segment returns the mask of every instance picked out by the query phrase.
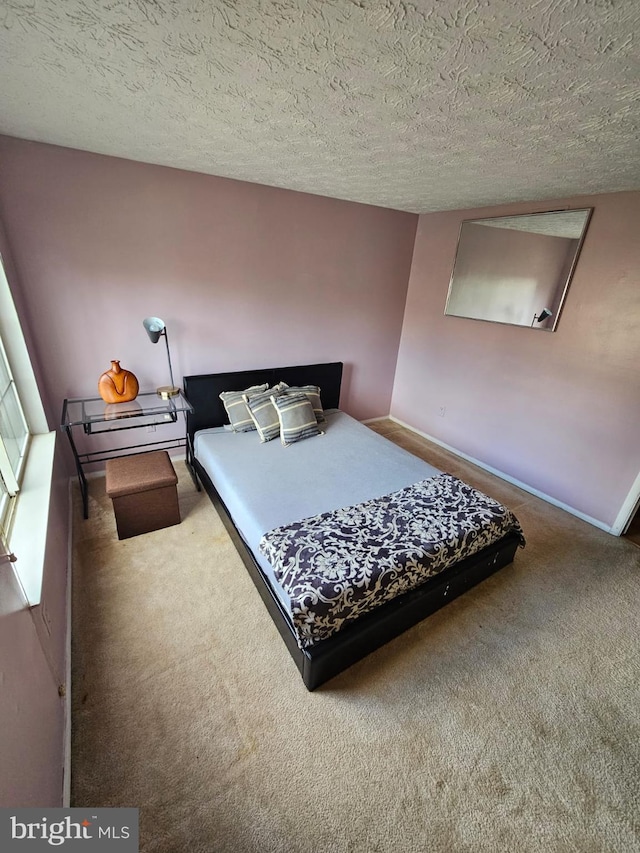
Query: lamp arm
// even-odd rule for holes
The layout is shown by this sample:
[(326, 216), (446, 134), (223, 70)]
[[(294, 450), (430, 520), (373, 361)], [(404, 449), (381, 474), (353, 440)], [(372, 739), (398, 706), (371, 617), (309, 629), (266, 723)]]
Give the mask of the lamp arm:
[(171, 387), (175, 389), (175, 384), (174, 382), (172, 368), (168, 339), (167, 331), (165, 326), (162, 333), (164, 335), (165, 339), (166, 348), (170, 374), (171, 383)]

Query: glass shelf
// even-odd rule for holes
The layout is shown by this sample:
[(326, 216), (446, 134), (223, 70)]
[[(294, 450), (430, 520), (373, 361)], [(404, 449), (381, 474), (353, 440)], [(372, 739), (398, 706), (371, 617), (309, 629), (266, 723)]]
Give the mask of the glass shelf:
[(132, 402), (107, 404), (99, 397), (65, 399), (63, 409), (61, 424), (63, 428), (82, 426), (86, 434), (91, 434), (175, 422), (179, 412), (193, 412), (192, 407), (182, 392), (166, 399), (161, 398), (156, 392), (142, 392)]

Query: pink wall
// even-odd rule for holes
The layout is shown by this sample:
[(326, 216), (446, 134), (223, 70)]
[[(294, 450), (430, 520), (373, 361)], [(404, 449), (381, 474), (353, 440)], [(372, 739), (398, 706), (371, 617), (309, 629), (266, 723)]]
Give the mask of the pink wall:
[[(391, 410), (399, 420), (608, 526), (612, 525), (640, 470), (640, 240), (640, 192), (630, 192), (464, 211), (453, 211), (422, 215), (418, 226)], [(443, 315), (461, 220), (561, 208), (595, 207), (592, 219), (556, 331), (551, 333)], [(447, 407), (443, 418), (438, 415), (441, 406)]]
[(142, 327), (144, 316), (159, 315), (168, 325), (175, 379), (185, 374), (331, 360), (346, 362), (342, 405), (359, 418), (388, 414), (417, 220), (415, 215), (8, 138), (0, 137), (0, 207), (18, 270), (51, 406), (58, 418), (63, 397), (95, 394), (97, 379), (115, 357), (138, 376), (142, 390), (168, 383), (164, 347), (151, 345)]

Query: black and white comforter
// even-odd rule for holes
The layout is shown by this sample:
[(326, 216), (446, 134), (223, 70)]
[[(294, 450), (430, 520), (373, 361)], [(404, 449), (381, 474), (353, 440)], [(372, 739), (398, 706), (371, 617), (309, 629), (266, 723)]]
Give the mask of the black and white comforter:
[(300, 648), (306, 648), (334, 634), (345, 624), (374, 607), (420, 585), (449, 566), (495, 542), (512, 531), (519, 535), (521, 547), (526, 543), (516, 517), (503, 505), (449, 474), (441, 474), (381, 497), (353, 506), (321, 514), (270, 531), (261, 538), (260, 550), (273, 566), (275, 576), (290, 598), (292, 619)]

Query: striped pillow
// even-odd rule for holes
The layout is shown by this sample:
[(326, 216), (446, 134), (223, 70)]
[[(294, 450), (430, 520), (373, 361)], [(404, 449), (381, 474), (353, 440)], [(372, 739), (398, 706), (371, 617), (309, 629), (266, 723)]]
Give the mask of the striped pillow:
[(305, 394), (292, 394), (288, 392), (283, 395), (277, 396), (272, 395), (271, 400), (278, 416), (280, 427), (280, 436), (282, 444), (286, 446), (306, 438), (323, 434), (318, 427), (316, 417), (311, 403)]
[(267, 390), (268, 382), (261, 385), (252, 386), (242, 391), (228, 391), (222, 392), (219, 396), (223, 403), (232, 428), (236, 432), (244, 432), (256, 429), (254, 422), (251, 417), (244, 398), (245, 395), (249, 397)]
[(244, 400), (262, 442), (270, 441), (280, 435), (280, 424), (277, 412), (270, 397), (279, 395), (288, 389), (287, 383), (279, 383), (275, 386), (262, 393), (251, 396), (244, 394)]
[(304, 394), (309, 400), (313, 408), (317, 423), (326, 421), (320, 395), (320, 388), (315, 385), (306, 385), (304, 386), (291, 386), (286, 389), (286, 394)]

